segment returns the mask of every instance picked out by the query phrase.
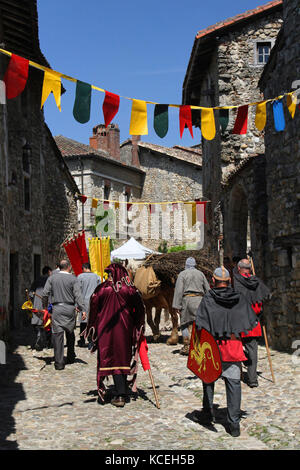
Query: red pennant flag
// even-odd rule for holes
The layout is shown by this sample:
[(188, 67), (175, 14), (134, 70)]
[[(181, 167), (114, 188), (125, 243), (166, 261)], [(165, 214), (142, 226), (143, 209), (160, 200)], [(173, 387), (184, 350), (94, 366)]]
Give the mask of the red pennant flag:
[(238, 111), (233, 131), (231, 132), (234, 134), (238, 134), (242, 135), (247, 133), (248, 110), (248, 105), (243, 105), (238, 108)]
[(132, 204), (131, 203), (127, 203), (127, 211), (131, 210)]
[(141, 338), (139, 350), (139, 354), (142, 365), (144, 371), (149, 370), (150, 370), (150, 364), (148, 356), (148, 346), (146, 340), (146, 339), (142, 333)]
[(108, 202), (107, 200), (103, 202), (103, 208), (104, 210), (108, 210), (109, 208), (109, 200)]
[(8, 99), (16, 98), (24, 89), (28, 78), (29, 60), (23, 58), (12, 53), (9, 64), (4, 77), (4, 81), (6, 86), (6, 95)]
[(178, 209), (178, 203), (172, 203), (173, 213), (175, 209)]
[(84, 231), (76, 236), (75, 235), (75, 240), (79, 254), (79, 255), (81, 259), (81, 264), (86, 263), (90, 262), (89, 261), (86, 244), (85, 236), (85, 232)]
[(82, 273), (82, 264), (81, 259), (76, 243), (74, 239), (72, 239), (72, 240), (63, 244), (63, 246), (66, 252), (73, 269), (74, 273), (76, 276)]
[(205, 201), (195, 201), (196, 203), (196, 208), (197, 220), (201, 222), (207, 223), (206, 214), (206, 206), (207, 202)]
[(105, 127), (107, 127), (117, 113), (119, 109), (120, 98), (118, 95), (105, 91), (105, 98), (103, 104), (103, 110), (105, 125)]
[(180, 126), (180, 136), (182, 139), (183, 132), (186, 126), (187, 126), (191, 134), (191, 135), (193, 139), (192, 119), (191, 107), (187, 105), (182, 105), (184, 106), (180, 106), (179, 116)]

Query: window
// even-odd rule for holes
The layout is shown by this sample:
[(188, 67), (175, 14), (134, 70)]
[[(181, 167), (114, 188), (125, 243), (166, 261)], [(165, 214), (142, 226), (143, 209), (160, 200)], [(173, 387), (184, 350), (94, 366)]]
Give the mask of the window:
[(257, 41), (256, 44), (255, 59), (256, 65), (265, 65), (268, 61), (270, 54), (272, 46), (272, 42), (270, 41)]
[(107, 200), (109, 199), (110, 193), (110, 188), (111, 190), (110, 186), (106, 185), (104, 187), (104, 199)]
[(26, 211), (30, 211), (30, 179), (26, 176), (24, 176), (24, 208)]

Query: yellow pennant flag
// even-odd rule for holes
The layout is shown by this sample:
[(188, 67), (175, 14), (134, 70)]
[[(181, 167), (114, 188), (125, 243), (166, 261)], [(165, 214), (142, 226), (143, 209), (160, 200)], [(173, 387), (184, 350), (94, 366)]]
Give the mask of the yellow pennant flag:
[(41, 108), (42, 108), (50, 93), (53, 92), (54, 97), (56, 102), (56, 104), (60, 111), (61, 111), (61, 74), (51, 71), (45, 71), (44, 74), (44, 79), (43, 84), (41, 104)]
[(201, 131), (202, 135), (206, 140), (210, 140), (214, 139), (216, 132), (214, 115), (214, 111), (213, 108), (207, 108), (205, 109), (201, 109)]
[(292, 117), (293, 119), (296, 111), (297, 100), (296, 96), (292, 93), (291, 93), (287, 95), (287, 106), (290, 113)]
[(148, 135), (147, 116), (147, 105), (145, 101), (138, 100), (132, 99), (132, 105), (130, 125), (130, 129), (129, 131), (130, 135)]
[(258, 103), (256, 107), (255, 125), (258, 130), (261, 131), (263, 130), (266, 124), (266, 101), (263, 102), (259, 103)]
[(91, 207), (93, 208), (97, 208), (98, 203), (98, 199), (94, 198), (93, 197)]

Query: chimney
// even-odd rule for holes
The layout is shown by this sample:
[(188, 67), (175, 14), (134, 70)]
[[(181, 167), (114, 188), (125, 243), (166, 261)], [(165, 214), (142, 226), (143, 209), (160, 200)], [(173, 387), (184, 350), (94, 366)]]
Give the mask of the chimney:
[(140, 136), (134, 135), (131, 136), (132, 146), (132, 159), (131, 163), (133, 167), (134, 166), (138, 168), (140, 168), (139, 154), (138, 149), (138, 143), (140, 140)]
[(93, 128), (93, 135), (90, 139), (90, 146), (96, 150), (102, 150), (108, 152), (111, 157), (119, 161), (120, 161), (120, 131), (117, 124), (110, 123), (106, 128), (104, 124), (99, 124)]

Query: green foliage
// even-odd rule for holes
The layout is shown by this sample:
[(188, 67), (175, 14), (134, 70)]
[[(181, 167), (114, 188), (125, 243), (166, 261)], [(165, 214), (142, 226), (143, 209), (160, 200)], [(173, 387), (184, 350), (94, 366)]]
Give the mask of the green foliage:
[(169, 248), (169, 249), (166, 251), (170, 253), (171, 252), (177, 252), (186, 250), (186, 245), (177, 245), (179, 246), (174, 246)]

